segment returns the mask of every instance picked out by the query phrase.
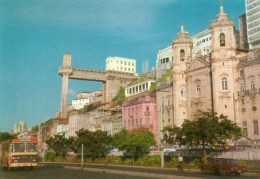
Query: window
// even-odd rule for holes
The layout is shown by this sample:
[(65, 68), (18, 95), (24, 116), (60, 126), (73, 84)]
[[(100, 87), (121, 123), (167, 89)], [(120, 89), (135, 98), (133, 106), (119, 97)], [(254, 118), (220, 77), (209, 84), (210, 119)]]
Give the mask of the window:
[(254, 81), (251, 81), (250, 84), (251, 90), (254, 90), (255, 88), (255, 86)]
[(244, 84), (240, 84), (240, 92), (244, 92), (245, 90)]
[(183, 61), (184, 61), (185, 57), (185, 51), (182, 49), (180, 52), (180, 60)]
[(254, 134), (257, 135), (259, 134), (258, 123), (258, 121), (256, 120), (253, 121)]
[(241, 70), (240, 73), (240, 77), (244, 77), (244, 70)]
[(201, 96), (201, 94), (200, 85), (197, 85), (196, 88), (196, 94), (197, 98), (199, 96)]
[(185, 89), (182, 89), (181, 92), (181, 100), (186, 100), (186, 93)]
[(222, 90), (228, 90), (227, 78), (225, 77), (223, 77), (222, 80)]
[(225, 46), (225, 37), (224, 33), (221, 33), (220, 36), (220, 46), (223, 47)]

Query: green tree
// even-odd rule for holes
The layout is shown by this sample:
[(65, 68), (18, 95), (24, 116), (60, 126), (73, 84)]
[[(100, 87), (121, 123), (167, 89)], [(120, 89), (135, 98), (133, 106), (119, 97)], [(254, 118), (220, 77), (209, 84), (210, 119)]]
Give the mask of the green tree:
[(123, 130), (113, 136), (112, 143), (112, 144), (120, 150), (125, 151), (125, 155), (131, 157), (133, 160), (134, 161), (140, 157), (145, 155), (149, 153), (150, 149), (150, 146), (156, 144), (153, 133), (146, 129), (145, 130), (141, 128), (141, 129), (130, 132)]
[(76, 132), (77, 136), (76, 140), (75, 138), (74, 148), (74, 152), (80, 155), (81, 151), (81, 147), (83, 143), (84, 149), (84, 156), (87, 158), (91, 158), (92, 161), (96, 160), (94, 159), (105, 157), (107, 153), (107, 147), (111, 142), (111, 137), (107, 135), (107, 133), (99, 130), (94, 132), (87, 130), (82, 129)]
[(9, 140), (15, 138), (15, 135), (10, 135), (9, 133), (5, 132), (0, 132), (0, 143), (4, 141)]
[(181, 140), (180, 130), (182, 130), (178, 127), (174, 126), (167, 126), (163, 128), (163, 141), (167, 143), (168, 144), (180, 144)]
[(73, 143), (72, 139), (68, 139), (64, 137), (66, 136), (62, 135), (54, 135), (54, 137), (50, 137), (47, 141), (46, 139), (46, 143), (48, 146), (49, 150), (53, 150), (51, 151), (55, 152), (56, 156), (62, 156), (64, 158), (70, 149), (71, 142)]
[(206, 145), (212, 146), (215, 145), (225, 145), (229, 139), (234, 140), (235, 140), (242, 136), (242, 132), (240, 128), (234, 123), (227, 118), (227, 116), (222, 115), (218, 116), (217, 113), (212, 114), (212, 112), (202, 112), (202, 116), (196, 121), (193, 121), (185, 120), (180, 131), (180, 134), (182, 137), (181, 143), (189, 146), (193, 146), (202, 145), (203, 149), (204, 158), (204, 162), (207, 163)]
[(38, 132), (39, 128), (37, 124), (36, 126), (32, 127), (31, 132)]

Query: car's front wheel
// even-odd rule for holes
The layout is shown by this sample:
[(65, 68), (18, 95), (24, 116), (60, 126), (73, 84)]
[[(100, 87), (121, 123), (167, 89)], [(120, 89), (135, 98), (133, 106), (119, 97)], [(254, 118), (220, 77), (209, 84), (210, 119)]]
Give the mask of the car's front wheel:
[(222, 176), (224, 176), (228, 173), (223, 169), (219, 169), (219, 172), (218, 173)]

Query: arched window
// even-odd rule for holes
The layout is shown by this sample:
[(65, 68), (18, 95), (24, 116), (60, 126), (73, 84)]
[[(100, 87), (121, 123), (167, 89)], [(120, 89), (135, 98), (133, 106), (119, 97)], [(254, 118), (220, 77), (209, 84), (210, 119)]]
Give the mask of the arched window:
[(185, 89), (181, 89), (181, 100), (186, 100), (186, 90)]
[(257, 135), (259, 134), (258, 121), (256, 120), (253, 121), (254, 134)]
[(197, 85), (196, 88), (196, 95), (197, 97), (201, 96), (201, 90), (200, 85)]
[(245, 87), (243, 83), (241, 84), (240, 85), (240, 92), (244, 92), (245, 91)]
[(254, 81), (251, 81), (250, 84), (251, 90), (254, 90), (255, 89), (255, 85)]
[(220, 36), (220, 46), (223, 47), (225, 46), (225, 37), (224, 33), (221, 33)]
[(182, 49), (180, 52), (180, 60), (183, 61), (184, 61), (185, 57), (185, 51)]
[(228, 86), (227, 79), (228, 78), (224, 77), (221, 79), (222, 85), (222, 90), (228, 90)]

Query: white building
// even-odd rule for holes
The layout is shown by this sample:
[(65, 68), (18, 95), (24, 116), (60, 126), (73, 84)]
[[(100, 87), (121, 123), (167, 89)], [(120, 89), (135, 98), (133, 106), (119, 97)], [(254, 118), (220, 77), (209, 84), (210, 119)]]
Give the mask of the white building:
[(27, 123), (25, 121), (21, 121), (14, 124), (14, 131), (15, 135), (17, 133), (22, 133), (27, 131)]
[(165, 48), (158, 51), (157, 55), (156, 64), (156, 78), (160, 78), (164, 73), (172, 68), (173, 58), (173, 51), (171, 46), (169, 46)]
[(140, 83), (126, 87), (125, 90), (125, 97), (133, 96), (134, 95), (147, 91), (149, 91), (150, 88), (152, 83), (156, 81), (153, 80), (146, 80), (148, 81), (144, 81)]
[(58, 124), (56, 127), (56, 134), (64, 134), (65, 138), (68, 138), (69, 136), (69, 124)]
[(82, 92), (77, 94), (77, 98), (73, 100), (72, 101), (72, 108), (78, 110), (84, 107), (85, 105), (98, 102), (101, 101), (102, 97), (102, 91), (100, 90), (92, 92)]
[(211, 34), (209, 29), (205, 29), (207, 30), (204, 30), (192, 36), (191, 38), (193, 42), (192, 57), (195, 57), (197, 53), (198, 54), (205, 55), (211, 51)]
[(246, 13), (247, 25), (247, 31), (248, 37), (249, 49), (260, 48), (260, 1), (258, 0), (245, 0)]
[[(192, 58), (193, 58), (198, 54), (203, 55), (207, 55), (211, 50), (211, 34), (209, 29), (206, 29), (196, 34), (191, 37), (193, 43), (192, 54)], [(171, 69), (174, 60), (173, 57), (174, 56), (172, 46), (171, 44), (170, 46), (158, 51), (157, 56), (156, 62), (157, 72), (156, 77), (159, 78), (167, 71)]]
[(107, 57), (106, 60), (106, 70), (117, 71), (131, 73), (136, 73), (136, 60), (132, 59), (125, 58), (119, 57)]
[(156, 67), (159, 68), (164, 68), (162, 67), (167, 66), (172, 63), (172, 61), (173, 51), (171, 46), (169, 46), (165, 48), (158, 51), (157, 56), (156, 63)]

